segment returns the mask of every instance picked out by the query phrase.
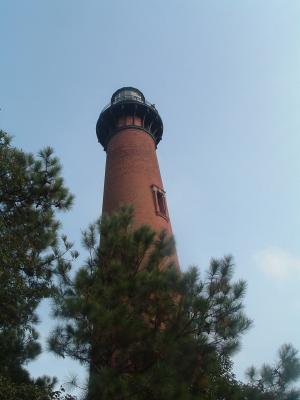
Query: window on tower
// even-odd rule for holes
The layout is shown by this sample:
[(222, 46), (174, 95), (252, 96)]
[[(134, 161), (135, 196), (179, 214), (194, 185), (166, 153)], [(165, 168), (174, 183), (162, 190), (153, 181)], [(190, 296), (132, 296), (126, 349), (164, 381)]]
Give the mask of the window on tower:
[(152, 188), (154, 200), (156, 214), (161, 216), (168, 220), (167, 206), (166, 203), (165, 191), (161, 189), (155, 185), (152, 185)]

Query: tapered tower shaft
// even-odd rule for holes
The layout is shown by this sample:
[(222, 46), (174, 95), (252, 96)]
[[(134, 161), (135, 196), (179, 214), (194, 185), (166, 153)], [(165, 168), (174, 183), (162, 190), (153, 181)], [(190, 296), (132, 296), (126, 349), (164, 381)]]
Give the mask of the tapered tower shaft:
[(157, 145), (161, 139), (163, 131), (162, 121), (154, 105), (147, 102), (143, 94), (135, 88), (126, 87), (114, 92), (109, 105), (104, 108), (97, 123), (97, 137), (107, 153), (102, 214), (110, 214), (115, 211), (123, 204), (130, 204), (134, 206), (134, 222), (136, 226), (147, 224), (157, 231), (166, 230), (171, 236), (172, 232), (167, 206), (166, 197), (160, 173), (156, 152)]

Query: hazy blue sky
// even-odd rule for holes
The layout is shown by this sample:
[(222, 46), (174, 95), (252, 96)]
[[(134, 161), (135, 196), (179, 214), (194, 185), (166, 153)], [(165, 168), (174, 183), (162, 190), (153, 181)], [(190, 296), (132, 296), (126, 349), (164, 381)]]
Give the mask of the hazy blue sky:
[[(113, 91), (124, 85), (136, 86), (157, 106), (165, 125), (164, 137), (157, 150), (182, 268), (195, 264), (204, 272), (211, 258), (233, 253), (236, 263), (236, 276), (248, 280), (248, 290), (246, 299), (247, 313), (254, 321), (254, 327), (243, 339), (241, 352), (236, 356), (235, 370), (240, 378), (248, 365), (274, 360), (278, 347), (285, 342), (291, 342), (300, 350), (300, 234), (300, 192), (299, 161), (300, 139), (300, 2), (288, 0), (251, 1), (209, 0), (96, 0), (79, 1), (75, 0), (28, 1), (0, 0), (0, 35), (1, 39), (0, 80), (0, 127), (15, 136), (14, 143), (25, 150), (34, 152), (46, 145), (51, 145), (62, 160), (66, 182), (77, 198), (71, 213), (62, 217), (65, 233), (80, 246), (80, 231), (96, 218), (101, 210), (105, 153), (96, 141), (95, 124), (102, 107), (108, 102)], [(53, 355), (45, 353), (29, 367), (34, 375), (55, 374), (65, 381), (69, 372), (81, 371), (74, 362), (57, 360)], [(50, 323), (46, 305), (41, 308), (41, 331), (43, 336)]]

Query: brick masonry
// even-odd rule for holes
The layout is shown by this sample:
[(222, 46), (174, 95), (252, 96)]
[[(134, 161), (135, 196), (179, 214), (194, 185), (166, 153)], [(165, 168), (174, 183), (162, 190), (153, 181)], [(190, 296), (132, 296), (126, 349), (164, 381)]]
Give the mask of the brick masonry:
[(171, 225), (169, 219), (157, 214), (152, 186), (152, 184), (163, 190), (163, 186), (156, 153), (154, 140), (147, 132), (133, 127), (129, 127), (120, 131), (111, 138), (107, 148), (107, 154), (102, 214), (109, 214), (118, 209), (121, 204), (133, 204), (135, 212), (135, 225), (147, 224), (157, 231), (164, 229), (170, 234), (172, 234)]

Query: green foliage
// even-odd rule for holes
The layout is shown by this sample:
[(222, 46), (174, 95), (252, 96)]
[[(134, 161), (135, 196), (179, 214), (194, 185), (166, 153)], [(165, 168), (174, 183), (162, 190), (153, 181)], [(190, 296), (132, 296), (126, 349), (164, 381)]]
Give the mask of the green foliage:
[[(88, 398), (92, 400), (123, 399), (139, 400), (160, 399), (233, 399), (234, 384), (229, 357), (238, 347), (240, 336), (250, 327), (250, 321), (244, 316), (242, 300), (245, 292), (245, 285), (243, 281), (232, 283), (233, 266), (231, 256), (218, 260), (212, 260), (206, 277), (201, 280), (195, 267), (184, 273), (178, 273), (170, 258), (174, 251), (174, 242), (162, 231), (158, 236), (147, 226), (132, 229), (133, 213), (132, 208), (122, 207), (119, 213), (90, 226), (83, 236), (83, 244), (89, 252), (89, 259), (71, 280), (67, 267), (61, 274), (60, 288), (56, 298), (55, 315), (63, 320), (49, 338), (49, 348), (62, 357), (69, 356), (90, 368), (89, 390)], [(99, 246), (99, 233), (102, 241)]]
[(0, 376), (0, 400), (76, 400), (76, 398), (68, 394), (66, 394), (64, 388), (60, 388), (59, 390), (54, 390), (53, 387), (55, 383), (55, 380), (50, 380), (46, 377), (40, 378), (35, 381), (28, 383), (17, 383), (13, 381), (6, 377)]
[(31, 384), (25, 383), (19, 383), (17, 384), (6, 377), (0, 376), (0, 399), (11, 400), (49, 400), (50, 397), (46, 394), (50, 393), (51, 389), (48, 387), (30, 383)]
[[(231, 355), (238, 349), (241, 335), (252, 325), (242, 310), (246, 286), (244, 281), (233, 282), (233, 258), (212, 259), (207, 274), (201, 278), (196, 267), (180, 274), (172, 263), (174, 241), (163, 232), (158, 235), (146, 225), (133, 230), (133, 209), (124, 207), (116, 214), (92, 225), (84, 232), (82, 242), (90, 257), (71, 279), (72, 261), (78, 256), (65, 236), (59, 239), (59, 224), (55, 211), (70, 209), (72, 198), (62, 179), (60, 164), (50, 148), (43, 149), (37, 158), (13, 147), (7, 134), (0, 130), (0, 400), (76, 400), (62, 389), (54, 390), (55, 380), (45, 377), (33, 381), (24, 366), (41, 352), (35, 327), (38, 321), (36, 309), (42, 299), (53, 296), (55, 303), (54, 315), (62, 320), (49, 339), (49, 348), (61, 357), (69, 356), (90, 368), (87, 396), (88, 400), (174, 400), (300, 400), (300, 391), (292, 386), (300, 376), (300, 360), (295, 349), (290, 345), (285, 345), (280, 349), (278, 362), (274, 365), (263, 365), (260, 371), (252, 367), (248, 370), (249, 384), (237, 382), (232, 372)], [(54, 286), (53, 276), (59, 277)]]
[[(53, 291), (52, 277), (56, 268), (71, 264), (71, 260), (76, 254), (71, 255), (69, 261), (63, 256), (70, 250), (71, 245), (64, 236), (61, 247), (59, 241), (59, 223), (55, 216), (56, 210), (67, 211), (72, 203), (72, 197), (66, 187), (60, 174), (61, 168), (58, 159), (53, 156), (52, 148), (46, 148), (40, 152), (37, 158), (16, 148), (11, 145), (11, 138), (4, 132), (0, 130), (0, 302), (1, 306), (0, 321), (0, 368), (1, 386), (10, 381), (8, 386), (13, 392), (23, 390), (23, 385), (30, 391), (30, 382), (34, 384), (31, 390), (35, 390), (36, 382), (32, 382), (27, 371), (23, 367), (27, 362), (35, 358), (41, 351), (35, 326), (38, 320), (35, 310), (42, 299), (50, 296)], [(22, 399), (26, 395), (17, 395)]]
[(245, 387), (245, 391), (249, 399), (266, 400), (270, 399), (285, 400), (300, 400), (300, 390), (292, 387), (292, 384), (300, 378), (300, 359), (297, 355), (297, 350), (295, 350), (291, 344), (285, 344), (280, 348), (278, 353), (279, 359), (273, 366), (265, 364), (258, 370), (251, 366), (247, 371), (247, 375), (249, 379), (249, 385)]

